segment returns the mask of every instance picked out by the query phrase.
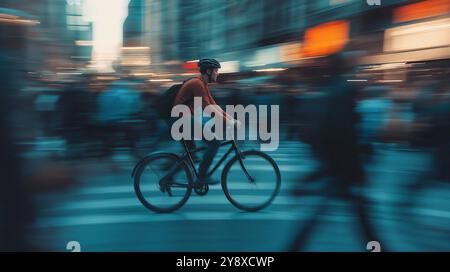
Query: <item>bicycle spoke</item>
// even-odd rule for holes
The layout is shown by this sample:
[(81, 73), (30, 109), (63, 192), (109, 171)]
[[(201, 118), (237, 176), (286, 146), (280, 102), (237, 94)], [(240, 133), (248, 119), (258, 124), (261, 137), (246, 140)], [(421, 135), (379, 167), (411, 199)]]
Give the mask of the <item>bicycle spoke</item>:
[[(224, 169), (224, 174), (225, 182), (223, 188), (226, 196), (231, 203), (240, 209), (248, 211), (256, 211), (261, 209), (270, 204), (278, 193), (281, 181), (279, 169), (275, 162), (267, 154), (257, 151), (247, 151), (243, 153), (246, 159), (244, 166), (244, 161), (238, 157), (233, 158)], [(262, 173), (259, 169), (266, 170)], [(256, 163), (258, 167), (254, 167)]]
[(190, 171), (187, 165), (181, 163), (176, 155), (168, 154), (159, 154), (149, 158), (139, 169), (135, 177), (135, 191), (138, 198), (144, 206), (151, 210), (158, 212), (170, 212), (175, 210), (182, 206), (187, 200), (191, 193), (191, 189), (189, 175)]

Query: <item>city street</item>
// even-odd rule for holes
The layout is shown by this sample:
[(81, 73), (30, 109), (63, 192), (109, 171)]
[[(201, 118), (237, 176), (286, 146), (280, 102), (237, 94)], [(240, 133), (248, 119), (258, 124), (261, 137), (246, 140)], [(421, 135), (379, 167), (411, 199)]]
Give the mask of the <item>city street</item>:
[[(450, 0), (335, 1), (261, 0), (2, 0), (0, 7), (0, 162), (0, 252), (185, 252), (450, 252)], [(240, 140), (238, 145), (242, 153), (219, 144), (231, 127)], [(208, 141), (195, 147), (177, 142), (190, 136)], [(181, 165), (175, 154), (182, 156), (189, 149), (189, 166)]]
[[(38, 212), (38, 218), (33, 227), (34, 239), (39, 247), (53, 251), (66, 251), (66, 244), (70, 241), (78, 241), (83, 251), (285, 251), (294, 235), (310, 216), (323, 198), (318, 194), (323, 190), (321, 181), (302, 186), (295, 181), (314, 169), (315, 164), (306, 145), (284, 141), (276, 152), (269, 152), (279, 165), (282, 175), (282, 185), (280, 193), (272, 205), (260, 212), (252, 213), (240, 211), (229, 203), (219, 185), (212, 186), (207, 196), (198, 196), (193, 192), (190, 198), (182, 208), (170, 214), (158, 214), (146, 209), (135, 196), (130, 174), (135, 162), (124, 152), (118, 152), (109, 160), (79, 162), (78, 167), (83, 170), (79, 185), (61, 193), (36, 196), (35, 202)], [(407, 209), (399, 204), (412, 196), (404, 191), (407, 185), (411, 183), (411, 178), (426, 171), (430, 161), (426, 154), (409, 150), (402, 150), (393, 146), (380, 145), (373, 163), (367, 167), (369, 175), (369, 188), (364, 192), (371, 201), (369, 213), (371, 222), (381, 238), (388, 248), (393, 251), (449, 251), (448, 237), (450, 233), (446, 226), (450, 225), (449, 184), (432, 183), (420, 192), (415, 206)], [(365, 244), (369, 241), (362, 241), (355, 216), (351, 211), (347, 202), (337, 199), (328, 204), (332, 207), (320, 215), (320, 224), (314, 231), (306, 247), (307, 251), (366, 251)], [(307, 195), (294, 197), (289, 191), (293, 186), (314, 192)], [(258, 147), (255, 145), (246, 145), (243, 149)]]

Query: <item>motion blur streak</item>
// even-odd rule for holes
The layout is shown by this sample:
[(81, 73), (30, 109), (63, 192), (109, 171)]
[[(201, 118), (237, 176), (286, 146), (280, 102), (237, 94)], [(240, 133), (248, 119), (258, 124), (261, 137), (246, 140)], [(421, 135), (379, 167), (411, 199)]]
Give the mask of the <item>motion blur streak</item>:
[[(84, 251), (365, 251), (369, 241), (379, 242), (382, 251), (449, 251), (450, 223), (450, 91), (450, 4), (448, 0), (400, 0), (380, 1), (346, 0), (1, 0), (0, 8), (0, 251), (65, 251), (70, 241)], [(269, 153), (281, 170), (281, 191), (272, 204), (260, 212), (248, 213), (239, 211), (228, 202), (219, 185), (211, 186), (207, 195), (201, 197), (194, 193), (182, 208), (171, 214), (154, 214), (141, 205), (134, 192), (131, 174), (136, 163), (151, 152), (161, 151), (181, 153), (181, 145), (170, 138), (170, 127), (156, 112), (160, 94), (171, 86), (198, 75), (197, 61), (204, 58), (214, 58), (220, 62), (218, 82), (208, 86), (219, 105), (279, 105), (279, 149)], [(242, 183), (234, 193), (247, 202), (258, 201), (264, 185), (253, 191)], [(256, 173), (256, 179), (271, 176), (263, 161), (254, 160), (248, 170)], [(258, 149), (265, 140), (238, 142), (243, 150)], [(244, 127), (250, 134), (262, 125), (257, 122)], [(172, 199), (162, 192), (155, 200), (164, 203)], [(230, 170), (230, 177), (239, 174), (237, 167)], [(221, 148), (216, 160), (226, 151)], [(220, 179), (221, 167), (214, 178)]]

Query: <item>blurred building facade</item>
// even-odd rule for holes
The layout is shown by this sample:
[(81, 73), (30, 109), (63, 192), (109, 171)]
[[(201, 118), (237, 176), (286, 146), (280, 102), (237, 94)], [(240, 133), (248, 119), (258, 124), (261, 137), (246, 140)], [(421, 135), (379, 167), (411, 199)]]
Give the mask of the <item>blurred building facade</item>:
[[(384, 30), (390, 26), (394, 7), (415, 1), (396, 0), (390, 1), (383, 1), (381, 6), (369, 5), (367, 1), (351, 0), (320, 0), (316, 1), (298, 0), (247, 0), (243, 1), (233, 0), (219, 0), (215, 1), (201, 0), (148, 0), (150, 22), (150, 42), (153, 49), (152, 54), (159, 62), (168, 62), (176, 60), (187, 61), (212, 56), (225, 61), (239, 61), (240, 69), (253, 69), (250, 67), (263, 67), (283, 60), (283, 45), (294, 46), (296, 51), (303, 42), (303, 35), (308, 28), (330, 21), (344, 19), (351, 22), (351, 35), (357, 36), (364, 34), (358, 41), (359, 45), (366, 46), (370, 52), (379, 52), (382, 48)], [(378, 40), (375, 45), (373, 39)]]
[(243, 51), (261, 46), (265, 39), (269, 39), (281, 34), (298, 32), (304, 25), (302, 18), (303, 6), (300, 0), (276, 1), (267, 1), (249, 0), (241, 1), (233, 0), (229, 1), (225, 0), (212, 1), (176, 0), (149, 0), (150, 13), (153, 17), (151, 26), (152, 38), (152, 47), (159, 49), (161, 61), (180, 60), (193, 60), (201, 57), (222, 55), (227, 53)]
[[(7, 8), (25, 12), (29, 14), (39, 22), (33, 29), (26, 44), (29, 48), (29, 61), (35, 63), (41, 71), (65, 70), (71, 68), (74, 70), (86, 67), (89, 64), (92, 57), (93, 35), (93, 25), (90, 19), (91, 15), (87, 9), (88, 0), (33, 0), (32, 4), (26, 0), (5, 0), (0, 4), (0, 8)], [(124, 24), (123, 39), (125, 46), (135, 47), (136, 46), (147, 46), (149, 43), (148, 14), (146, 0), (131, 0), (129, 6), (127, 19)], [(66, 71), (59, 71), (62, 73), (68, 72)]]
[(130, 46), (143, 45), (147, 42), (145, 41), (146, 25), (146, 8), (147, 6), (145, 0), (131, 0), (128, 6), (128, 15), (125, 21), (124, 26), (124, 46)]
[[(121, 64), (133, 70), (158, 70), (159, 65), (180, 68), (184, 62), (206, 57), (214, 57), (225, 63), (224, 71), (231, 72), (270, 68), (287, 67), (291, 62), (297, 64), (304, 59), (303, 52), (306, 32), (316, 26), (329, 22), (343, 20), (349, 23), (350, 49), (358, 51), (362, 57), (359, 62), (365, 65), (390, 62), (417, 61), (447, 58), (448, 42), (445, 34), (446, 20), (449, 14), (448, 1), (442, 0), (399, 0), (381, 1), (381, 5), (369, 5), (368, 1), (352, 0), (215, 0), (130, 0), (128, 7), (128, 15), (123, 28), (123, 43), (126, 50), (121, 51)], [(52, 70), (58, 67), (79, 69), (86, 66), (91, 59), (93, 34), (92, 23), (86, 20), (84, 5), (88, 0), (35, 0), (31, 6), (27, 0), (4, 0), (0, 6), (26, 11), (36, 17), (40, 23), (35, 29), (32, 38), (35, 43), (27, 43), (30, 53), (30, 60), (36, 63), (44, 63), (42, 70)], [(417, 35), (429, 43), (413, 47), (406, 45), (415, 39), (397, 33), (417, 31)], [(435, 32), (434, 37), (426, 37), (425, 28), (437, 29), (443, 27), (445, 32)], [(407, 25), (422, 24), (413, 29)], [(444, 20), (438, 22), (426, 23), (430, 20)], [(399, 54), (398, 51), (409, 51), (413, 52)], [(428, 50), (417, 53), (424, 48)], [(398, 31), (390, 30), (399, 27)]]
[(27, 38), (28, 39), (26, 44), (28, 53), (25, 62), (29, 63), (30, 67), (38, 67), (42, 70), (47, 70), (60, 66), (65, 62), (70, 61), (75, 49), (72, 42), (74, 33), (67, 29), (66, 8), (66, 1), (39, 0), (33, 1), (32, 5), (26, 0), (6, 0), (1, 3), (0, 7), (12, 9), (29, 14), (38, 23), (32, 28), (30, 28)]

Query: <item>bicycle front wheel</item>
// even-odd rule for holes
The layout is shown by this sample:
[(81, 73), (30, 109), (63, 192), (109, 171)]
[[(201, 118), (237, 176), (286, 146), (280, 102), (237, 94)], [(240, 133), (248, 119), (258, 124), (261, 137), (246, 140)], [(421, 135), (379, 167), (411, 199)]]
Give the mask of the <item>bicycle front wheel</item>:
[(171, 212), (176, 210), (183, 206), (188, 199), (192, 191), (192, 176), (189, 168), (185, 162), (181, 160), (177, 155), (168, 153), (158, 153), (145, 158), (139, 163), (134, 174), (134, 187), (136, 195), (142, 204), (147, 208), (153, 211), (163, 213)]
[(280, 171), (275, 161), (268, 155), (262, 152), (254, 150), (242, 152), (243, 156), (242, 159), (237, 155), (230, 160), (224, 168), (222, 175), (222, 188), (228, 200), (236, 207), (245, 211), (257, 211), (269, 206), (279, 192), (281, 183), (281, 176)]

